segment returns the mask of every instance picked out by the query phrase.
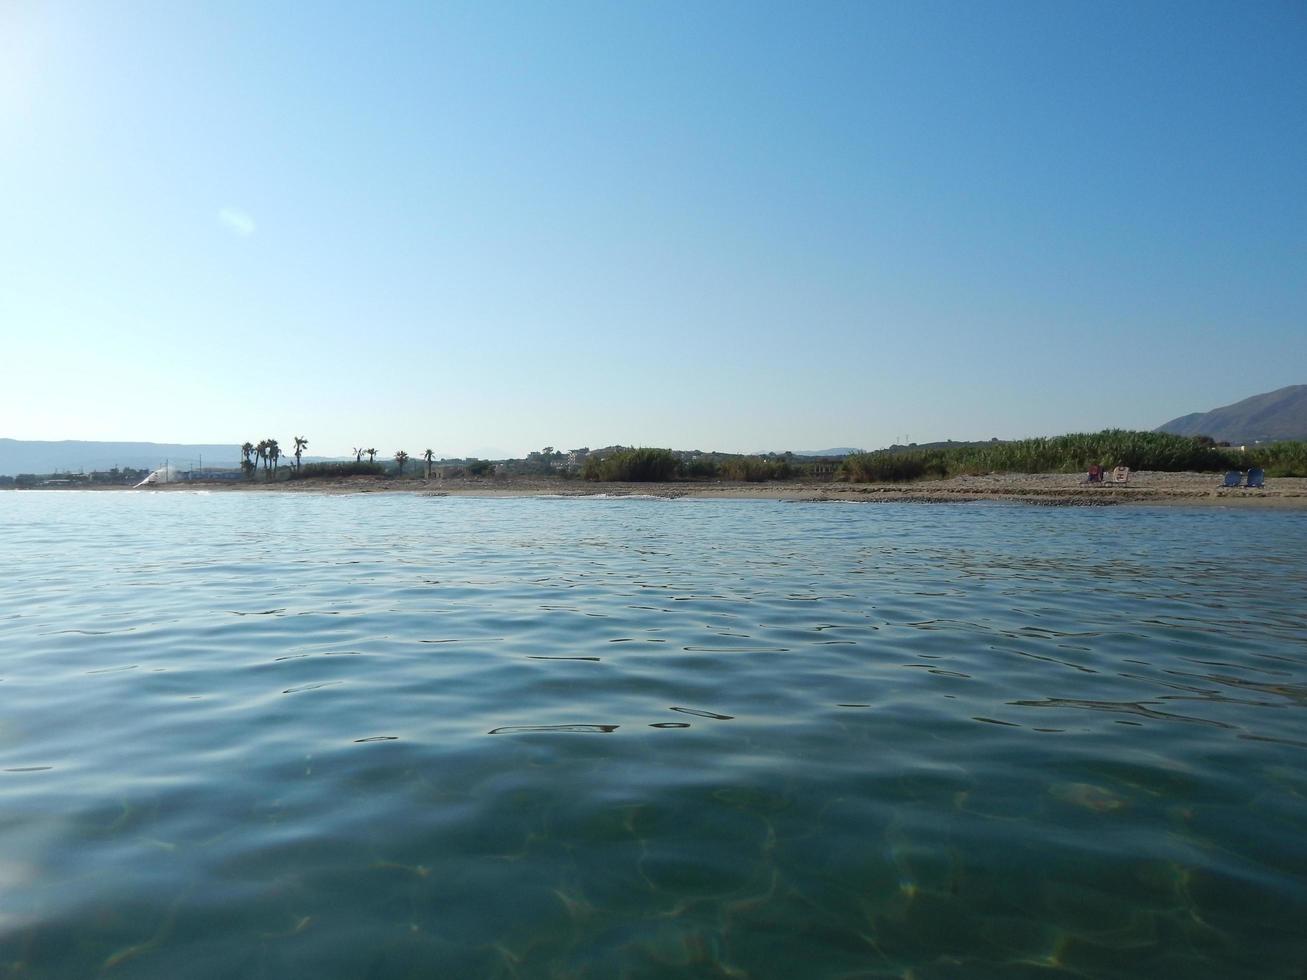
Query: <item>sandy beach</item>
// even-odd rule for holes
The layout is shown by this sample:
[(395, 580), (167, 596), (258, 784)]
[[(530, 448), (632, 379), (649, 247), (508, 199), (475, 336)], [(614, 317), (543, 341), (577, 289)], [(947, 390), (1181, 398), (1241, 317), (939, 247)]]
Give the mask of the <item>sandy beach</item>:
[(346, 494), (369, 493), (403, 493), (437, 496), (496, 497), (547, 496), (579, 497), (612, 496), (712, 499), (748, 499), (811, 501), (954, 503), (990, 500), (1049, 506), (1106, 506), (1128, 504), (1294, 508), (1307, 510), (1307, 478), (1268, 479), (1266, 489), (1223, 488), (1219, 474), (1144, 472), (1132, 473), (1128, 485), (1088, 485), (1080, 474), (996, 474), (907, 483), (862, 484), (804, 481), (740, 483), (726, 481), (658, 483), (601, 483), (576, 480), (528, 478), (393, 479), (370, 477), (266, 483), (206, 482), (185, 482), (141, 488), (134, 492), (181, 492), (200, 489), (218, 492), (276, 492)]

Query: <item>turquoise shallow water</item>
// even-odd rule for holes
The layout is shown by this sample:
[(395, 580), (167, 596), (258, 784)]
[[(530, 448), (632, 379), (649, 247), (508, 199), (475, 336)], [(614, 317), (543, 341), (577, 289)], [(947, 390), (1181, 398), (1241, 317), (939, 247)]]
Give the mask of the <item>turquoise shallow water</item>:
[(1302, 976), (1307, 962), (1307, 519), (1301, 513), (694, 501), (8, 492), (0, 506), (0, 974), (61, 977), (1023, 977)]

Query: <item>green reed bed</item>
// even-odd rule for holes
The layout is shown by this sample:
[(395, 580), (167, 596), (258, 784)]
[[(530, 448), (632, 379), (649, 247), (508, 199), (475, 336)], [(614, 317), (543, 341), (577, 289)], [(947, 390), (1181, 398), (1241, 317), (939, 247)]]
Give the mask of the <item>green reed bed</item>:
[(1136, 470), (1213, 472), (1230, 468), (1263, 467), (1270, 476), (1307, 476), (1307, 443), (1293, 442), (1274, 444), (1245, 451), (1213, 445), (1209, 440), (1165, 433), (1106, 429), (1101, 432), (1034, 438), (1000, 443), (915, 450), (887, 450), (849, 455), (840, 469), (841, 478), (854, 482), (896, 482), (998, 472), (1042, 473), (1070, 473), (1084, 471), (1094, 464), (1110, 467), (1126, 466)]
[(381, 463), (360, 462), (310, 463), (289, 470), (289, 480), (357, 476), (379, 476), (384, 474), (385, 468)]
[(1256, 447), (1243, 454), (1244, 464), (1242, 468), (1254, 466), (1263, 468), (1268, 476), (1277, 477), (1307, 476), (1307, 442), (1293, 441), (1276, 443)]
[(582, 474), (586, 480), (613, 482), (664, 482), (677, 478), (679, 467), (679, 459), (670, 449), (646, 448), (623, 450), (602, 458), (589, 457), (585, 462)]
[(586, 461), (581, 475), (587, 480), (621, 482), (663, 482), (677, 480), (719, 479), (744, 482), (762, 482), (785, 479), (801, 475), (803, 469), (784, 458), (771, 458), (753, 455), (749, 456), (719, 455), (712, 457), (683, 458), (671, 450), (654, 448), (632, 448), (601, 458), (592, 457)]
[(767, 459), (756, 456), (729, 457), (721, 461), (717, 467), (720, 477), (727, 480), (749, 482), (762, 482), (787, 478), (794, 475), (794, 468), (785, 459)]

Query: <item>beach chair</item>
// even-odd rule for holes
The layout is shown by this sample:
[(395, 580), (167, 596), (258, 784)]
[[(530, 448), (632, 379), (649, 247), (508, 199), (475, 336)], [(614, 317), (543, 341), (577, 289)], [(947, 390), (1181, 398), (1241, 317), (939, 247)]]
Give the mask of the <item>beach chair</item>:
[(1222, 486), (1226, 488), (1239, 487), (1242, 481), (1242, 475), (1241, 471), (1232, 470), (1225, 472), (1224, 480)]
[(1128, 482), (1130, 471), (1129, 467), (1123, 466), (1117, 466), (1112, 470), (1111, 479), (1114, 484), (1127, 484)]
[(1264, 488), (1265, 484), (1264, 471), (1260, 468), (1249, 468), (1246, 486), (1249, 488)]
[(1097, 483), (1101, 484), (1103, 481), (1103, 467), (1097, 464), (1089, 466), (1086, 482), (1092, 484)]

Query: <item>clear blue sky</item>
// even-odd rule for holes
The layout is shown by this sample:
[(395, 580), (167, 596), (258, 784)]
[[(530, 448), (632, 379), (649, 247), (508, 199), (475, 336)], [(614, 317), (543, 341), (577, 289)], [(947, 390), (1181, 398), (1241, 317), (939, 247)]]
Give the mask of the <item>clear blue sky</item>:
[(449, 454), (629, 443), (743, 451), (1055, 433), (1112, 426), (1145, 427), (1307, 378), (1307, 5), (1301, 2), (485, 3), (6, 2), (0, 5), (0, 436), (210, 442), (308, 435), (313, 453), (345, 453), (353, 444)]

